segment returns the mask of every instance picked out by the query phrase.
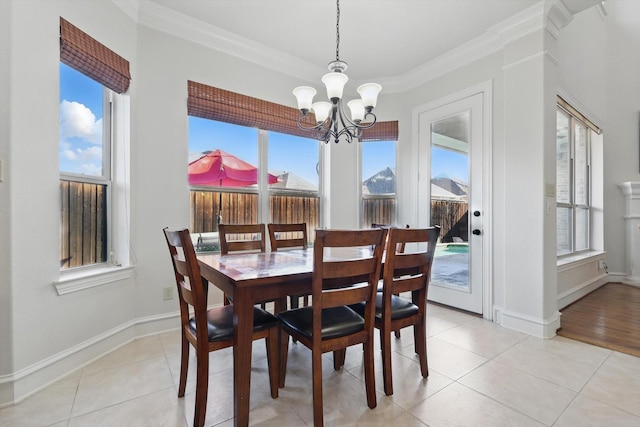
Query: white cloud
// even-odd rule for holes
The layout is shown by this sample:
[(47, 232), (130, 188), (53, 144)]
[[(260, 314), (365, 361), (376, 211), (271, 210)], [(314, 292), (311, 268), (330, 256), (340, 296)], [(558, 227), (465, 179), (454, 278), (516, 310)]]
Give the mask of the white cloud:
[(76, 137), (81, 138), (93, 144), (102, 144), (102, 119), (96, 120), (96, 117), (91, 110), (84, 105), (75, 101), (71, 101), (63, 100), (60, 105), (60, 137), (65, 138)]

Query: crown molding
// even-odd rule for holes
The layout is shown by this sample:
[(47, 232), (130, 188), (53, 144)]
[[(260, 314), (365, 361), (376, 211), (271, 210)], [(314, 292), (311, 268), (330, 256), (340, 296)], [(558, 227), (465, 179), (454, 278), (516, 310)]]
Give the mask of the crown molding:
[[(273, 48), (182, 14), (147, 0), (110, 0), (133, 20), (140, 25), (175, 36), (229, 55), (313, 84), (317, 83), (317, 76), (325, 73), (325, 67), (313, 64)], [(383, 85), (386, 93), (404, 92), (496, 52), (503, 48), (505, 44), (546, 27), (554, 36), (573, 16), (563, 2), (559, 0), (553, 4), (549, 10), (545, 10), (545, 1), (540, 2), (490, 28), (482, 35), (399, 76), (389, 76), (372, 79)]]

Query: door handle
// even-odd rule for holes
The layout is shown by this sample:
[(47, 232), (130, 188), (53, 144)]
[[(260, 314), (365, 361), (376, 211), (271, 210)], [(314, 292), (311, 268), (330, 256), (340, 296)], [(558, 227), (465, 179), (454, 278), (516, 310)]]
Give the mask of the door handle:
[(477, 210), (473, 212), (473, 214), (475, 217), (479, 217), (481, 214), (481, 212)]
[(472, 234), (477, 235), (481, 235), (481, 231), (478, 229), (474, 229), (472, 232)]

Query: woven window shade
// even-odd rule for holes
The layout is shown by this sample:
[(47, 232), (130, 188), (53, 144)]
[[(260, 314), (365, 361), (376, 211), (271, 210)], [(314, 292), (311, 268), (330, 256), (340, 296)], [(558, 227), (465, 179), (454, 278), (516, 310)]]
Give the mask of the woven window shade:
[(127, 92), (130, 82), (129, 62), (61, 17), (60, 22), (60, 60), (65, 64), (81, 72), (117, 93)]
[[(188, 114), (193, 116), (272, 131), (309, 138), (314, 138), (314, 133), (300, 129), (297, 125), (297, 120), (300, 114), (299, 110), (293, 108), (232, 92), (188, 80)], [(306, 125), (311, 125), (311, 121), (315, 120), (311, 114)]]
[(398, 141), (398, 121), (387, 121), (385, 122), (378, 122), (371, 128), (362, 130), (362, 134), (358, 141), (364, 142), (377, 141)]

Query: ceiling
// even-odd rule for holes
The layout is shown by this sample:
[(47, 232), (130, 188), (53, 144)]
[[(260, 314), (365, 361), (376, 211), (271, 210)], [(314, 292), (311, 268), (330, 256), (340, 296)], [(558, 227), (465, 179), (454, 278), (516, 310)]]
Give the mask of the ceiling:
[[(534, 0), (341, 0), (339, 58), (349, 64), (347, 75), (356, 82), (397, 80), (472, 40), (481, 37), (504, 20), (541, 1)], [(336, 0), (136, 0), (138, 20), (143, 15), (163, 16), (165, 21), (174, 20), (188, 31), (195, 27), (202, 32), (216, 33), (218, 39), (234, 45), (246, 60), (252, 54), (260, 62), (260, 56), (278, 58), (277, 66), (301, 78), (317, 81), (326, 70), (326, 65), (336, 57)], [(148, 26), (154, 20), (142, 18), (143, 23)], [(122, 6), (125, 0), (112, 0)]]

